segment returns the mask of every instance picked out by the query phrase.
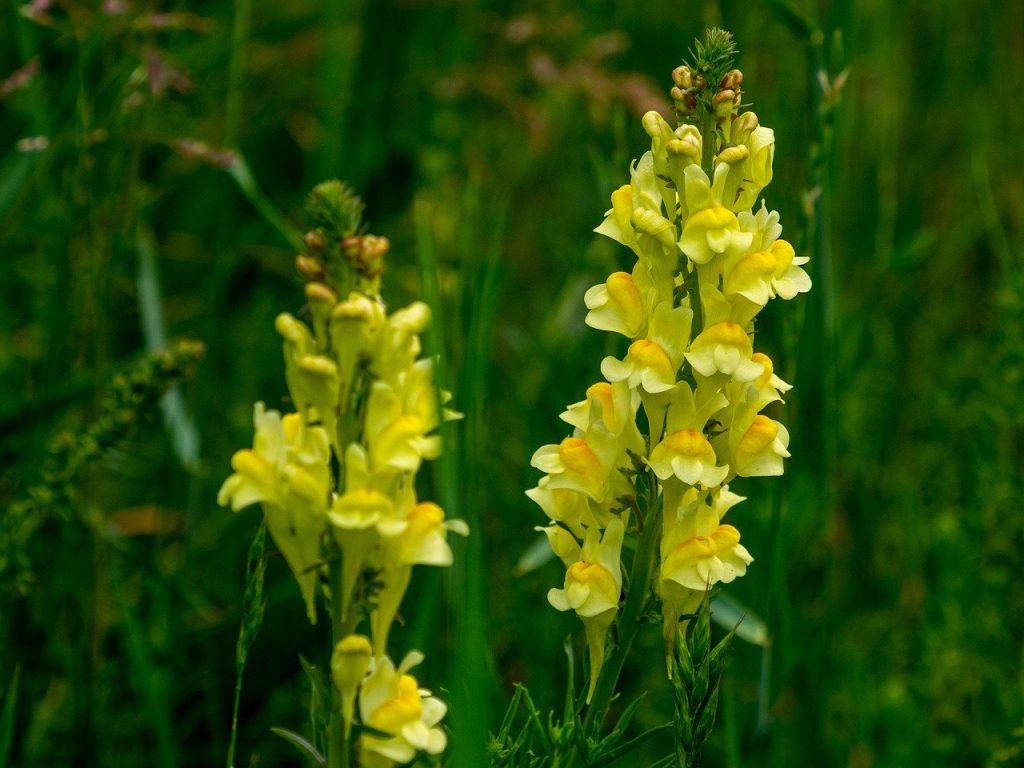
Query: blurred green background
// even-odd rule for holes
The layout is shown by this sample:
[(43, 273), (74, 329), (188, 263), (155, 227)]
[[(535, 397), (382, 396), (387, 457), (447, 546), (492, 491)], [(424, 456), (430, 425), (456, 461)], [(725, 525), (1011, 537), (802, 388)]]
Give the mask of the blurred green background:
[[(0, 760), (15, 766), (222, 766), (227, 746), (246, 551), (260, 520), (257, 508), (234, 514), (214, 504), (233, 449), (250, 444), (252, 401), (286, 405), (275, 313), (302, 308), (289, 237), (304, 226), (301, 201), (314, 182), (340, 176), (365, 195), (372, 229), (394, 243), (384, 290), (394, 307), (422, 295), (434, 305), (437, 323), (427, 345), (444, 353), (443, 379), (467, 417), (448, 431), (448, 452), (421, 489), (474, 528), (450, 572), (419, 570), (392, 646), (428, 652), (419, 678), (450, 701), (451, 766), (484, 766), (483, 749), (516, 680), (527, 683), (540, 707), (560, 706), (566, 679), (562, 638), (581, 635), (579, 622), (548, 607), (545, 592), (562, 578), (554, 562), (521, 576), (514, 570), (544, 516), (522, 493), (538, 479), (527, 463), (535, 447), (566, 436), (556, 414), (583, 395), (613, 341), (583, 325), (583, 290), (632, 263), (630, 253), (592, 234), (631, 161), (650, 146), (638, 120), (646, 109), (667, 109), (668, 75), (707, 24), (722, 24), (737, 36), (746, 100), (777, 136), (774, 183), (764, 192), (816, 281), (811, 294), (766, 310), (757, 341), (795, 387), (782, 414), (794, 437), (786, 477), (736, 485), (749, 499), (732, 514), (757, 563), (726, 592), (767, 624), (771, 645), (734, 644), (708, 766), (1020, 766), (1024, 701), (1024, 579), (1021, 575), (1024, 372), (1024, 141), (1024, 4), (944, 1), (606, 2), (455, 0), (158, 3), (13, 0), (0, 11), (0, 496), (9, 519), (13, 502), (53, 480), (43, 471), (56, 439), (77, 440), (97, 422), (111, 377), (169, 338), (199, 338), (208, 348), (198, 370), (74, 478), (71, 504), (37, 503), (34, 535), (14, 546), (22, 560), (17, 585), (8, 559), (0, 606)], [(269, 606), (244, 679), (238, 765), (296, 765), (298, 752), (268, 731), (276, 725), (307, 732), (309, 690), (297, 656), (324, 663), (327, 627), (309, 627), (288, 568), (275, 556), (268, 567)], [(625, 677), (627, 695), (650, 689), (639, 724), (654, 725), (670, 713), (655, 629), (645, 634)]]

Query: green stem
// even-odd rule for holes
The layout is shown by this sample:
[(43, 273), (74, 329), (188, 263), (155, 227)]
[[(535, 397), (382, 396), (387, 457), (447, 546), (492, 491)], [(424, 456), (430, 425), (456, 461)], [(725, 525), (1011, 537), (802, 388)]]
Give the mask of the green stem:
[[(714, 158), (717, 153), (717, 119), (712, 106), (707, 103), (704, 107), (704, 116), (700, 126), (702, 137), (702, 151), (701, 166), (707, 175), (709, 181), (713, 180), (714, 170)], [(703, 308), (700, 292), (700, 282), (697, 265), (693, 263), (686, 275), (686, 286), (690, 299), (690, 305), (693, 312), (690, 340), (694, 339), (702, 332), (704, 323)]]
[(233, 702), (231, 732), (226, 762), (227, 768), (235, 768), (235, 755), (237, 743), (238, 726), (242, 683), (242, 676), (244, 669), (244, 661), (236, 662), (236, 683)]
[[(332, 699), (328, 732), (327, 755), (327, 768), (351, 768), (351, 751), (345, 731), (341, 708), (336, 691), (332, 684)], [(335, 556), (331, 560), (330, 571), (331, 597), (331, 617), (332, 635), (331, 652), (344, 635), (341, 589), (341, 560)]]
[(704, 107), (704, 115), (700, 127), (702, 138), (702, 150), (701, 167), (708, 176), (709, 181), (713, 179), (714, 159), (717, 153), (717, 119), (709, 97), (705, 96), (708, 100)]
[(700, 293), (700, 282), (698, 274), (698, 268), (695, 264), (692, 269), (686, 274), (686, 286), (690, 299), (690, 305), (693, 312), (691, 327), (690, 340), (694, 339), (702, 332), (704, 323), (703, 308)]
[(252, 10), (252, 0), (236, 0), (232, 30), (231, 51), (229, 64), (228, 87), (225, 114), (224, 145), (231, 149), (237, 149), (238, 146), (247, 53), (247, 42), (250, 34)]
[(647, 523), (643, 534), (639, 540), (630, 575), (630, 586), (618, 623), (619, 639), (609, 659), (603, 665), (594, 694), (584, 722), (584, 733), (597, 733), (606, 715), (615, 691), (626, 658), (639, 628), (641, 619), (647, 607), (652, 577), (657, 560), (657, 550), (661, 536), (662, 505), (659, 498), (653, 504), (646, 518)]

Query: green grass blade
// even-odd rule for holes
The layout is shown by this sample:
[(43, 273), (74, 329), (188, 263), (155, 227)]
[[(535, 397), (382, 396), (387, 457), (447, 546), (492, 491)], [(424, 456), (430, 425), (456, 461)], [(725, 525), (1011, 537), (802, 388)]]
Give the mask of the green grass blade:
[(292, 745), (305, 755), (313, 759), (319, 766), (326, 766), (326, 758), (317, 750), (315, 746), (304, 737), (293, 731), (278, 727), (273, 727), (269, 730)]
[[(136, 241), (138, 264), (137, 291), (143, 333), (147, 350), (151, 352), (167, 347), (167, 335), (163, 309), (156, 247), (152, 233), (141, 227), (137, 230)], [(190, 470), (198, 470), (199, 458), (199, 434), (198, 427), (188, 411), (179, 386), (175, 385), (170, 388), (160, 401), (165, 424), (177, 457), (183, 466)]]
[(20, 668), (16, 667), (4, 698), (3, 708), (0, 712), (0, 768), (7, 768), (13, 743), (14, 723), (16, 707)]
[(234, 768), (242, 683), (248, 652), (258, 633), (261, 626), (266, 603), (263, 590), (266, 567), (266, 524), (264, 520), (260, 525), (249, 549), (246, 568), (246, 583), (243, 600), (243, 615), (236, 647), (236, 676), (230, 740), (226, 763), (227, 768)]
[(272, 228), (277, 232), (290, 248), (298, 252), (303, 251), (303, 243), (301, 234), (263, 192), (257, 182), (244, 158), (239, 155), (227, 168), (227, 172), (236, 183), (243, 194)]

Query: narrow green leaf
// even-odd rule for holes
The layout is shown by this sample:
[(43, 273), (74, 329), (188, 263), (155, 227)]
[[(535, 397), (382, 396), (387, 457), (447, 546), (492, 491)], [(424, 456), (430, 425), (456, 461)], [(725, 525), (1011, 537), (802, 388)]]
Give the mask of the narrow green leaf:
[(716, 624), (726, 629), (732, 629), (740, 639), (757, 646), (764, 647), (770, 642), (769, 630), (766, 623), (747, 607), (731, 596), (722, 594), (718, 596), (713, 600), (711, 605), (712, 617)]
[(330, 718), (330, 710), (332, 699), (330, 686), (321, 670), (300, 654), (299, 657), (300, 663), (310, 683), (311, 692), (309, 713), (311, 726), (314, 738), (326, 732), (329, 726)]
[(704, 743), (710, 734), (715, 722), (717, 714), (719, 691), (719, 685), (717, 681), (711, 690), (707, 701), (703, 707), (694, 733), (696, 744), (698, 748)]
[(263, 590), (266, 562), (265, 556), (266, 528), (265, 520), (260, 525), (249, 548), (246, 564), (246, 580), (243, 598), (243, 614), (236, 646), (236, 675), (231, 732), (226, 762), (227, 768), (234, 768), (243, 674), (249, 649), (254, 641), (261, 625), (265, 607), (265, 600)]
[(3, 708), (0, 712), (0, 768), (7, 768), (11, 750), (13, 745), (13, 737), (17, 695), (20, 673), (20, 667), (16, 667), (4, 698)]
[(574, 723), (576, 718), (575, 697), (575, 666), (574, 655), (571, 636), (564, 640), (563, 646), (567, 659), (567, 678), (565, 702), (563, 721), (567, 724)]
[[(152, 233), (140, 226), (136, 234), (136, 251), (138, 256), (137, 295), (142, 329), (147, 351), (154, 352), (167, 347), (167, 333), (164, 315), (156, 245)], [(179, 386), (175, 384), (166, 392), (161, 401), (164, 422), (176, 455), (182, 466), (192, 471), (199, 467), (199, 433), (197, 425), (189, 413)]]
[(666, 723), (655, 727), (632, 739), (620, 745), (613, 750), (593, 761), (589, 762), (587, 768), (601, 768), (608, 765), (633, 751), (640, 746), (656, 736), (666, 732), (670, 730), (674, 727), (674, 723)]
[(514, 575), (519, 576), (527, 574), (545, 565), (555, 557), (546, 536), (540, 535), (522, 554), (514, 567)]
[(506, 740), (519, 707), (525, 689), (522, 685), (516, 684), (514, 694), (509, 704), (500, 727), (497, 737), (502, 741)]
[(228, 173), (236, 183), (243, 194), (256, 209), (270, 226), (275, 229), (288, 246), (297, 252), (303, 252), (303, 241), (300, 233), (263, 193), (244, 158), (239, 155), (227, 168)]
[(317, 748), (304, 737), (290, 730), (278, 727), (270, 727), (271, 732), (279, 736), (291, 744), (302, 753), (311, 758), (320, 766), (326, 766), (326, 760)]

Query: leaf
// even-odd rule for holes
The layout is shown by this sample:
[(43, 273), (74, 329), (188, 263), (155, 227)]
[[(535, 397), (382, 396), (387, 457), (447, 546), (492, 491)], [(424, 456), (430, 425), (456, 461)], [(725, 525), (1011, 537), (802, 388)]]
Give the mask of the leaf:
[(232, 725), (226, 761), (227, 768), (234, 768), (234, 759), (236, 750), (243, 675), (249, 650), (261, 626), (265, 607), (265, 600), (263, 590), (266, 562), (265, 554), (266, 524), (264, 520), (258, 529), (250, 546), (246, 563), (246, 579), (243, 597), (243, 615), (236, 646), (236, 679), (232, 717)]
[(574, 723), (576, 718), (575, 699), (575, 679), (574, 655), (571, 636), (566, 638), (563, 645), (567, 658), (567, 671), (568, 669), (565, 703), (565, 709), (563, 717), (564, 723), (569, 724)]
[(300, 654), (299, 657), (300, 663), (309, 680), (311, 688), (310, 709), (310, 720), (314, 735), (326, 731), (330, 718), (329, 710), (331, 702), (330, 690), (320, 670)]
[(699, 721), (695, 730), (695, 735), (696, 743), (701, 746), (710, 734), (715, 722), (717, 711), (719, 688), (719, 680), (714, 684), (707, 701), (702, 710), (699, 717)]
[(724, 594), (716, 597), (712, 602), (712, 618), (720, 626), (726, 629), (733, 629), (737, 637), (747, 642), (760, 647), (766, 647), (770, 642), (768, 627), (762, 619), (733, 597)]
[(624, 756), (652, 738), (673, 728), (675, 723), (667, 723), (655, 727), (632, 739), (620, 745), (616, 748), (593, 761), (588, 763), (587, 768), (600, 768), (613, 762)]
[(510, 702), (496, 738), (503, 742), (507, 740), (509, 732), (515, 716), (519, 708), (522, 697), (525, 689), (522, 685), (517, 683), (515, 687), (515, 692)]
[(555, 557), (546, 536), (540, 535), (526, 550), (521, 556), (514, 567), (514, 575), (522, 576), (543, 566)]
[(322, 766), (326, 766), (326, 761), (323, 755), (317, 750), (315, 746), (304, 737), (299, 734), (287, 729), (276, 727), (271, 727), (270, 730), (294, 746), (301, 752), (315, 760), (318, 765)]
[(601, 745), (611, 747), (623, 736), (638, 708), (644, 698), (645, 694), (641, 694), (632, 702), (626, 707), (615, 726), (609, 735), (602, 740)]

